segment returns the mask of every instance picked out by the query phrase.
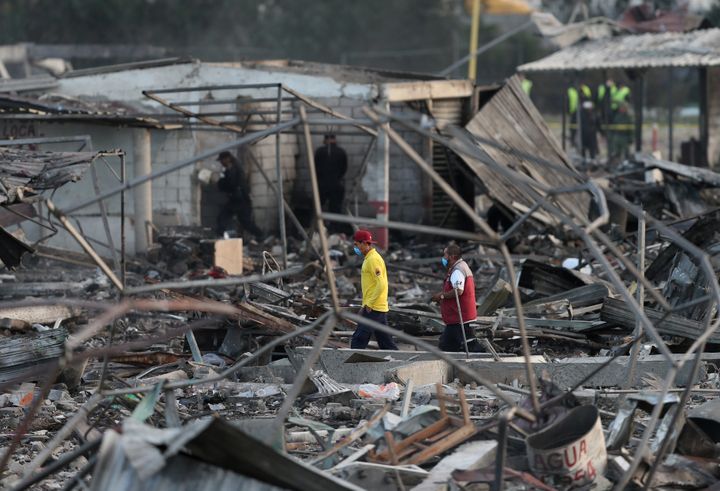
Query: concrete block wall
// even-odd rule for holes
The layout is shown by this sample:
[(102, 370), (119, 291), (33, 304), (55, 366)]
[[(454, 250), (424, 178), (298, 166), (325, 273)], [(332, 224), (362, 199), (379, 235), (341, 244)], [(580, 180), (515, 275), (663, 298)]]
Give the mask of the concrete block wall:
[[(193, 176), (195, 168), (192, 164), (181, 169), (154, 180), (152, 186), (153, 210), (176, 210), (182, 225), (188, 225), (199, 224), (199, 211), (195, 202), (197, 198)], [(168, 166), (189, 158), (196, 154), (195, 142), (191, 131), (152, 131), (152, 160), (153, 173), (162, 170), (164, 166)]]
[[(391, 140), (390, 147), (390, 219), (413, 223), (421, 223), (424, 216), (422, 185), (424, 175), (420, 167), (416, 164), (395, 144)], [(424, 157), (424, 138), (418, 133), (402, 129), (398, 126), (393, 128), (417, 153)], [(392, 113), (401, 113), (410, 109), (404, 104), (395, 104), (391, 106)]]
[[(346, 151), (348, 158), (348, 168), (345, 178), (345, 202), (353, 211), (355, 208), (355, 197), (356, 195), (360, 215), (371, 216), (375, 213), (367, 203), (367, 197), (360, 183), (362, 178), (361, 171), (363, 158), (372, 139), (371, 136), (351, 126), (313, 126), (311, 128), (312, 150), (313, 154), (323, 143), (324, 133), (331, 132), (336, 134), (338, 145)], [(297, 164), (297, 176), (292, 201), (293, 207), (298, 209), (298, 215), (306, 215), (312, 211), (312, 188), (304, 141), (301, 137), (299, 144), (300, 153)], [(363, 117), (362, 108), (367, 104), (364, 100), (358, 99), (334, 97), (316, 98), (317, 101), (348, 117)], [(326, 117), (321, 113), (309, 113), (309, 118), (318, 117)]]
[[(395, 144), (390, 143), (390, 220), (421, 222), (423, 215), (421, 185), (422, 174), (418, 167)], [(320, 133), (332, 130), (336, 133), (338, 145), (344, 149), (348, 156), (348, 169), (345, 180), (346, 204), (354, 213), (355, 207), (355, 197), (357, 197), (358, 211), (363, 216), (374, 216), (375, 210), (367, 204), (367, 190), (361, 186), (362, 177), (361, 173), (363, 159), (373, 138), (350, 125), (335, 128), (317, 127), (313, 129)], [(304, 148), (302, 149), (298, 165), (294, 203), (299, 204), (306, 203), (310, 208), (311, 186)], [(341, 114), (356, 118), (365, 118), (362, 108), (369, 103), (361, 99), (335, 98), (317, 99)], [(401, 131), (401, 135), (422, 155), (423, 151), (423, 138), (413, 132)], [(312, 135), (313, 151), (322, 145), (323, 134)], [(391, 107), (393, 111), (405, 111), (405, 104)], [(369, 158), (371, 165), (376, 159), (374, 148)], [(377, 182), (377, 186), (382, 186), (382, 182)]]
[[(254, 219), (258, 226), (266, 233), (277, 233), (279, 229), (278, 219), (279, 213), (278, 200), (275, 193), (262, 175), (251, 162), (246, 162), (246, 168), (249, 174), (249, 181), (253, 206)], [(283, 183), (283, 193), (288, 201), (292, 195), (296, 179), (296, 163), (299, 151), (298, 138), (296, 134), (285, 133), (280, 135), (280, 165)], [(262, 167), (268, 177), (276, 184), (277, 181), (276, 146), (276, 136), (270, 135), (247, 148)], [(275, 115), (265, 115), (253, 116), (247, 128), (251, 131), (257, 131), (274, 125)], [(252, 104), (253, 109), (258, 109), (262, 111), (272, 111), (276, 109), (276, 104), (271, 102)], [(282, 110), (292, 109), (289, 103), (282, 103)], [(291, 114), (283, 114), (282, 120), (290, 119)], [(247, 110), (248, 105), (244, 104), (243, 110)]]

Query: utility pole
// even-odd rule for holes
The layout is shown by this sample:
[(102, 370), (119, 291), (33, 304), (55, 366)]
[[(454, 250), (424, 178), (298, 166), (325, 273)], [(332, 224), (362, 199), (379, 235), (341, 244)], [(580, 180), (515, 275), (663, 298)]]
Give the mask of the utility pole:
[(473, 81), (475, 81), (477, 76), (477, 58), (476, 51), (478, 46), (480, 15), (481, 0), (472, 0), (471, 21), (471, 27), (469, 51), (470, 57), (468, 65), (468, 78)]

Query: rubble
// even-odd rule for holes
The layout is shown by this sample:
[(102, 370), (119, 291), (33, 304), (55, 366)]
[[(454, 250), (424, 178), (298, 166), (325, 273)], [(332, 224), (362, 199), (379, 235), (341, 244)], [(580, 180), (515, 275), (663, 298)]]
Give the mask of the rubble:
[[(0, 464), (3, 489), (51, 489), (81, 485), (90, 489), (224, 488), (293, 489), (636, 489), (704, 488), (717, 481), (720, 408), (717, 258), (719, 213), (714, 204), (717, 174), (638, 154), (624, 163), (622, 172), (593, 176), (592, 170), (575, 168), (513, 77), (504, 87), (484, 93), (486, 101), (465, 128), (434, 128), (382, 108), (364, 107), (365, 118), (344, 116), (294, 90), (291, 119), (256, 132), (233, 125), (227, 130), (241, 135), (235, 147), (294, 128), (302, 133), (313, 189), (313, 223), (300, 239), (270, 236), (260, 241), (216, 237), (200, 227), (171, 226), (156, 230), (152, 248), (136, 259), (102, 257), (50, 199), (40, 201), (79, 243), (91, 261), (47, 252), (0, 282)], [(327, 232), (326, 221), (378, 225), (378, 219), (325, 213), (321, 207), (312, 154), (310, 107), (326, 118), (397, 146), (474, 224), (471, 232), (386, 221), (384, 227), (415, 231), (412, 240), (391, 241), (384, 253), (391, 278), (390, 325), (369, 324), (398, 338), (398, 351), (347, 349), (361, 307), (359, 265), (348, 235)], [(479, 318), (471, 325), (483, 352), (443, 352), (436, 346), (444, 325), (438, 307), (429, 300), (445, 278), (438, 256), (451, 236), (459, 239), (476, 281)], [(511, 225), (496, 231), (407, 141), (408, 134), (421, 136), (455, 152), (486, 185), (489, 198), (513, 213)], [(657, 201), (658, 188), (676, 185), (698, 191), (692, 212), (680, 198)], [(164, 169), (97, 196), (92, 204), (169, 173)], [(662, 183), (641, 181), (650, 167), (662, 174)], [(164, 105), (188, 120), (199, 116), (165, 101)], [(203, 122), (216, 128), (224, 123), (205, 116)], [(627, 188), (641, 182), (644, 193)], [(195, 163), (191, 158), (175, 169)]]

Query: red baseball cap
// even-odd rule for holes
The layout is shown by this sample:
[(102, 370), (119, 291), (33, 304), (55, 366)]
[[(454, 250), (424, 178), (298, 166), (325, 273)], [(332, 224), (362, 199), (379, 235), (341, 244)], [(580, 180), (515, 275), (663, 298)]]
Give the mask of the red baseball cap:
[(353, 236), (353, 240), (357, 242), (362, 242), (375, 243), (370, 232), (369, 231), (360, 229), (355, 232)]

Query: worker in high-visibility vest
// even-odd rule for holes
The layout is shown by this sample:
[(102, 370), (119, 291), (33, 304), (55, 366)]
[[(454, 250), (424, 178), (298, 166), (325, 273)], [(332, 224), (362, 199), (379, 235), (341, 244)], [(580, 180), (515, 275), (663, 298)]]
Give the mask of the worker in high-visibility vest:
[(608, 143), (609, 160), (612, 161), (629, 157), (630, 151), (630, 147), (633, 141), (633, 122), (628, 103), (620, 103), (614, 111), (609, 125), (610, 129), (607, 133)]
[(525, 75), (521, 73), (517, 76), (519, 76), (521, 84), (521, 87), (524, 93), (528, 96), (530, 96), (533, 84), (532, 80), (527, 79)]
[(592, 92), (589, 86), (585, 84), (579, 84), (579, 90), (574, 86), (570, 86), (567, 90), (567, 105), (570, 124), (570, 128), (571, 140), (574, 146), (576, 141), (577, 121), (578, 108), (580, 103), (581, 95), (583, 99), (588, 99), (592, 97)]
[(603, 101), (606, 95), (609, 94), (609, 100), (611, 104), (611, 108), (614, 110), (618, 108), (620, 104), (627, 102), (630, 92), (630, 88), (623, 84), (619, 86), (615, 83), (613, 79), (608, 79), (605, 83), (599, 86), (597, 92), (598, 98), (598, 102)]
[(625, 131), (615, 127), (610, 123), (618, 119), (616, 114), (620, 106), (626, 104), (630, 94), (630, 90), (625, 84), (618, 86), (612, 78), (608, 78), (605, 83), (599, 86), (597, 90), (598, 113), (601, 123), (600, 129), (602, 134), (606, 136), (608, 143), (608, 152), (612, 154), (610, 150), (611, 140), (618, 141), (618, 136), (621, 140), (625, 135), (614, 135), (614, 131)]

